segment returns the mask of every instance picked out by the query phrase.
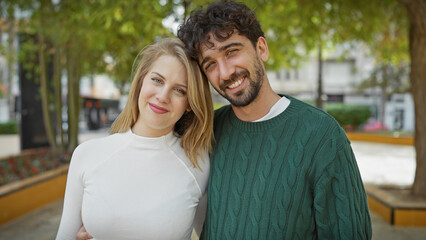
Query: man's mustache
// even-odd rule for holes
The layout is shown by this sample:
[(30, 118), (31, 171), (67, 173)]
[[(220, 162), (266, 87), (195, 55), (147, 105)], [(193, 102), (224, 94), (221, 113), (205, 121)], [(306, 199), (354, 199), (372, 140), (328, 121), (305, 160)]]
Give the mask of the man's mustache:
[(239, 79), (240, 77), (245, 75), (248, 79), (249, 77), (250, 73), (246, 70), (241, 70), (243, 71), (237, 72), (232, 74), (228, 80), (224, 80), (222, 84), (220, 84), (220, 90), (225, 91), (225, 88), (230, 85), (235, 81)]

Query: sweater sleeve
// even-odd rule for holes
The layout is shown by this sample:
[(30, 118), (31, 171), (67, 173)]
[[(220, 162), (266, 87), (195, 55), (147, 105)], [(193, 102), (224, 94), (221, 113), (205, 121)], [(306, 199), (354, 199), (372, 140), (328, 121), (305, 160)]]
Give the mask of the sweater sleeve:
[(372, 232), (371, 223), (365, 190), (362, 182), (357, 163), (348, 139), (345, 136), (336, 141), (336, 137), (325, 143), (319, 153), (322, 165), (319, 169), (318, 178), (314, 187), (314, 204), (315, 218), (317, 229), (318, 239), (371, 239)]
[(83, 162), (81, 158), (82, 154), (80, 152), (78, 148), (74, 151), (70, 164), (68, 172), (64, 202), (63, 210), (60, 224), (58, 232), (55, 240), (75, 240), (78, 231), (82, 224), (81, 216), (81, 212), (83, 192), (82, 169), (82, 164)]

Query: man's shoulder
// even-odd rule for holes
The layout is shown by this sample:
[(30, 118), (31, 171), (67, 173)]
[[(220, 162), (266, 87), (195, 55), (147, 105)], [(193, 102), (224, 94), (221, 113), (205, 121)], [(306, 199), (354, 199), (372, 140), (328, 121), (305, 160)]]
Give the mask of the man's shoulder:
[(329, 114), (325, 111), (302, 101), (297, 99), (293, 97), (285, 96), (290, 99), (291, 103), (295, 109), (295, 112), (297, 112), (297, 116), (295, 119), (302, 122), (302, 124), (309, 127), (309, 129), (314, 129), (317, 131), (321, 131), (335, 134), (345, 136), (344, 132), (337, 121)]
[(227, 104), (229, 105), (225, 105), (219, 108), (214, 111), (214, 120), (215, 124), (221, 120), (223, 120), (228, 113), (232, 110), (231, 105)]
[(224, 105), (214, 111), (215, 115), (215, 119), (218, 116), (220, 116), (224, 114), (230, 110), (231, 109), (231, 105), (229, 104), (225, 105)]
[(334, 118), (325, 111), (314, 106), (301, 100), (297, 99), (297, 98), (285, 95), (290, 101), (291, 106), (297, 114), (301, 115), (305, 120), (310, 119), (316, 122), (320, 119), (323, 119), (330, 123), (337, 124), (337, 123)]

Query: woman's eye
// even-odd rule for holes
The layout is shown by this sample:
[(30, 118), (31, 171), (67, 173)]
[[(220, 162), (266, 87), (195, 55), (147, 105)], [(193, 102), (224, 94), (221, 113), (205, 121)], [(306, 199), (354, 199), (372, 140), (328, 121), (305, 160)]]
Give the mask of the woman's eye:
[(183, 95), (187, 94), (186, 93), (186, 91), (182, 89), (178, 88), (175, 89), (175, 90), (178, 94)]
[(151, 78), (152, 81), (158, 84), (161, 84), (162, 82), (160, 79), (156, 78)]

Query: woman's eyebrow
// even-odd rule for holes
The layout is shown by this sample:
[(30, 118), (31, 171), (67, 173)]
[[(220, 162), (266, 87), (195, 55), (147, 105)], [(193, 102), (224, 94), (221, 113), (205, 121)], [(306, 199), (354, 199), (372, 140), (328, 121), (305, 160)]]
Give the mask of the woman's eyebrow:
[[(155, 74), (159, 76), (163, 79), (167, 79), (159, 73), (154, 71), (150, 73)], [(176, 84), (176, 86), (185, 87), (183, 88), (187, 88), (189, 87), (185, 84), (178, 84), (180, 83)]]

